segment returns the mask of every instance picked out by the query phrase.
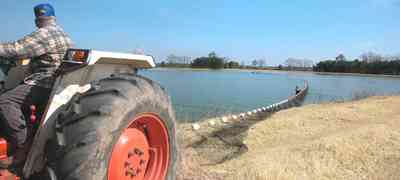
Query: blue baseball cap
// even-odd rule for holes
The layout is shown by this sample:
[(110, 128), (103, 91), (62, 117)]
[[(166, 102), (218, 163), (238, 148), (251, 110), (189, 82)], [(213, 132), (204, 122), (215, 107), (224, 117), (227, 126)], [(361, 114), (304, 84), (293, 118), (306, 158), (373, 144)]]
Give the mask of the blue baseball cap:
[(45, 17), (55, 16), (55, 11), (53, 7), (49, 4), (45, 3), (47, 4), (40, 4), (34, 7), (34, 11), (36, 18)]

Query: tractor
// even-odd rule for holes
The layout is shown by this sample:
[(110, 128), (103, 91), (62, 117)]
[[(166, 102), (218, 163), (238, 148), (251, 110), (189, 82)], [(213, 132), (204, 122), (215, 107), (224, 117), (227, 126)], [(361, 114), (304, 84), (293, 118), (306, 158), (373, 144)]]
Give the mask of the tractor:
[[(83, 49), (69, 49), (66, 54), (56, 74), (56, 78), (47, 104), (32, 104), (24, 114), (29, 130), (32, 134), (26, 160), (21, 167), (10, 167), (6, 169), (0, 169), (0, 180), (132, 180), (175, 180), (179, 157), (176, 138), (175, 117), (170, 98), (163, 87), (148, 78), (138, 75), (138, 70), (156, 67), (152, 56), (123, 53), (117, 53)], [(5, 91), (18, 85), (25, 77), (29, 60), (14, 61), (8, 60), (2, 60), (1, 68), (5, 76), (1, 85)], [(7, 142), (0, 131), (0, 159), (8, 157), (9, 150)]]

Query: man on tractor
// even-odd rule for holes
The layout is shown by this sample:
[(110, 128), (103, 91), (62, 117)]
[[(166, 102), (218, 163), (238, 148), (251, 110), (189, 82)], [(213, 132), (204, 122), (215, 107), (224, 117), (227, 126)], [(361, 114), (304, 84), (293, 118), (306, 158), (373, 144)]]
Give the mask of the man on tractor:
[(40, 4), (34, 7), (35, 22), (38, 29), (32, 33), (17, 41), (9, 43), (0, 43), (0, 59), (18, 60), (25, 59), (30, 59), (29, 71), (31, 75), (26, 78), (23, 82), (15, 88), (7, 91), (0, 96), (0, 133), (6, 138), (10, 145), (9, 152), (11, 155), (8, 159), (0, 161), (0, 168), (6, 168), (12, 165), (17, 165), (23, 162), (26, 156), (27, 151), (29, 147), (32, 134), (29, 130), (29, 121), (24, 116), (25, 112), (33, 105), (38, 105), (45, 104), (48, 100), (52, 85), (55, 79), (54, 74), (60, 64), (62, 59), (68, 48), (72, 47), (72, 41), (60, 26), (57, 26), (54, 8), (49, 4)]

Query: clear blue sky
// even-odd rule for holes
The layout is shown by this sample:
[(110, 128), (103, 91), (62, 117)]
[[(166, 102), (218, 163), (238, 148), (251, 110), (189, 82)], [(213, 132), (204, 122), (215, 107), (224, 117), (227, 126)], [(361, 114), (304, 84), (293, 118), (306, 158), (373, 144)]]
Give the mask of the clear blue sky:
[(206, 55), (211, 51), (216, 51), (218, 55), (229, 57), (241, 61), (249, 62), (255, 58), (266, 58), (270, 65), (279, 64), (289, 57), (308, 58), (316, 61), (334, 57), (339, 53), (343, 53), (349, 58), (356, 58), (363, 52), (371, 50), (385, 55), (395, 55), (400, 53), (400, 0), (337, 0), (333, 1), (319, 0), (294, 0), (290, 1), (272, 0), (237, 1), (233, 0), (207, 0), (195, 1), (181, 0), (157, 1), (115, 0), (111, 1), (99, 0), (64, 0), (44, 1), (34, 0), (30, 1), (2, 0), (0, 6), (0, 43), (20, 38), (34, 30), (34, 25), (32, 8), (36, 3), (49, 2), (55, 6), (59, 22), (75, 41), (77, 47), (126, 52), (139, 48), (144, 49), (145, 53), (154, 55), (158, 61), (164, 60), (167, 55), (173, 53), (177, 55), (196, 56)]

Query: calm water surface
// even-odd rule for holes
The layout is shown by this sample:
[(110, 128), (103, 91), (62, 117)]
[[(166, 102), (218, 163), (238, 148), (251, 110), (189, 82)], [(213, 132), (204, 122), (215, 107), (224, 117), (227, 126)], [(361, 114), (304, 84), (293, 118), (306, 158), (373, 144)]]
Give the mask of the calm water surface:
[(178, 121), (195, 121), (228, 113), (234, 113), (246, 111), (278, 102), (294, 94), (295, 85), (303, 86), (305, 80), (309, 81), (310, 89), (309, 93), (304, 103), (315, 103), (339, 100), (349, 100), (356, 94), (365, 93), (369, 93), (385, 95), (390, 94), (400, 93), (400, 78), (363, 77), (353, 76), (319, 75), (308, 73), (268, 72), (252, 73), (251, 71), (237, 70), (205, 70), (171, 69), (152, 69), (139, 72), (140, 74), (150, 78), (158, 82), (165, 87), (171, 96), (177, 115)]

